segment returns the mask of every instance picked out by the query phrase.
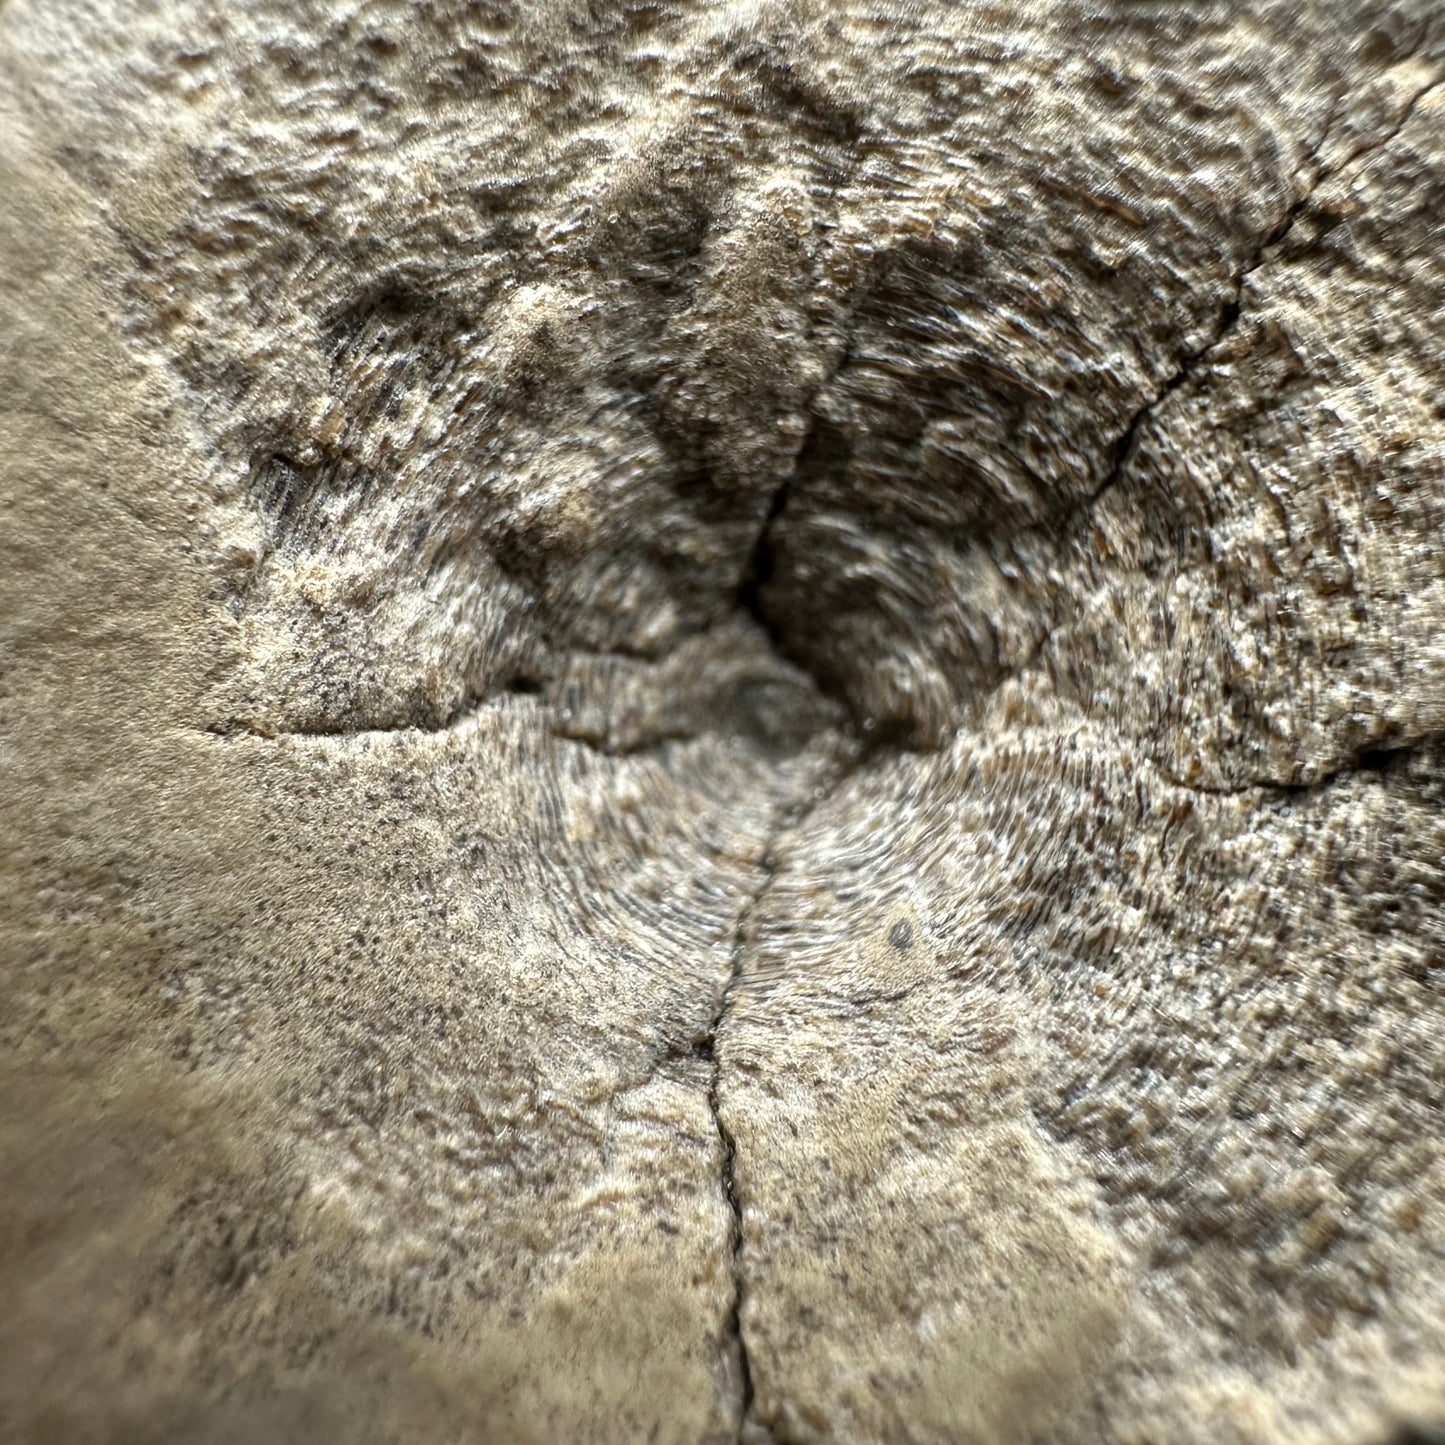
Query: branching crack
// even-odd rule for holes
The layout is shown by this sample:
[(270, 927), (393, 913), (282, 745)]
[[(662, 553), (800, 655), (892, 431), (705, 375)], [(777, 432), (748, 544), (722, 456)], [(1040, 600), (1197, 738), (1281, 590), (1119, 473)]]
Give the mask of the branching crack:
[(1416, 752), (1445, 741), (1445, 732), (1426, 732), (1410, 738), (1387, 744), (1379, 744), (1359, 751), (1340, 764), (1312, 778), (1300, 781), (1254, 780), (1238, 784), (1213, 784), (1187, 781), (1166, 771), (1162, 774), (1170, 785), (1192, 793), (1223, 797), (1233, 797), (1257, 794), (1289, 797), (1321, 791), (1362, 773), (1381, 774)]
[(1398, 136), (1426, 95), (1445, 84), (1445, 77), (1438, 77), (1418, 88), (1403, 106), (1400, 115), (1384, 135), (1360, 143), (1346, 157), (1331, 168), (1322, 167), (1311, 183), (1285, 208), (1275, 225), (1256, 240), (1243, 267), (1232, 277), (1232, 295), (1225, 301), (1207, 342), (1185, 355), (1155, 395), (1141, 404), (1131, 416), (1115, 445), (1111, 464), (1103, 481), (1085, 501), (1081, 510), (1088, 511), (1119, 482), (1137, 446), (1139, 434), (1146, 420), (1192, 377), (1198, 365), (1217, 349), (1238, 323), (1242, 313), (1245, 284), (1265, 263), (1274, 249), (1284, 243), (1321, 187), (1338, 177), (1365, 156), (1388, 146)]

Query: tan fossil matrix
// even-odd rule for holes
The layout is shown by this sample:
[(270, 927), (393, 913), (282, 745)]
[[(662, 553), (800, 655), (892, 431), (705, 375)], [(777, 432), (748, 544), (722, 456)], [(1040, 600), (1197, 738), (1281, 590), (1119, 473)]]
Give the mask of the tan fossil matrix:
[(30, 1442), (1162, 1442), (1403, 1442), (1445, 1413), (1445, 409), (1445, 19), (1431, 2), (829, 3), (3, 0), (0, 43), (0, 1439)]

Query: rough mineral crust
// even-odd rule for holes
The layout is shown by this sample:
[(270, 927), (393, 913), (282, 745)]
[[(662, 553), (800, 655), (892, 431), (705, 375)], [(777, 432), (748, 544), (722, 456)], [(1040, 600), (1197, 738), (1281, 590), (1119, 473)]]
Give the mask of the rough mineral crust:
[(1411, 1441), (1445, 1412), (1445, 10), (1425, 2), (528, 0), (4, 0), (0, 24), (0, 1436), (19, 1442), (1045, 1442), (1057, 1445)]

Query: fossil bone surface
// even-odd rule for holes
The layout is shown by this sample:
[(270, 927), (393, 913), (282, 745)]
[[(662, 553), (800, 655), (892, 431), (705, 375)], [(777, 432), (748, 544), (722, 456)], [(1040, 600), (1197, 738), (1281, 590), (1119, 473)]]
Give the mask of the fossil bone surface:
[(0, 62), (0, 1434), (17, 1441), (984, 1442), (1378, 1445), (1445, 1417), (1445, 91), (1445, 16), (1437, 3), (856, 0), (253, 0), (2, 0)]

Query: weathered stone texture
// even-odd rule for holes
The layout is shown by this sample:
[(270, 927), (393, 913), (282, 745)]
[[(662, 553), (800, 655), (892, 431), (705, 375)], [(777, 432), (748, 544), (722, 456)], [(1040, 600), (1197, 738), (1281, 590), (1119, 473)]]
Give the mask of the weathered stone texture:
[(7, 0), (0, 4), (0, 1242), (0, 1435), (18, 1440), (1277, 1442), (1377, 1445), (1445, 1414), (1445, 14), (1432, 0), (695, 3)]

